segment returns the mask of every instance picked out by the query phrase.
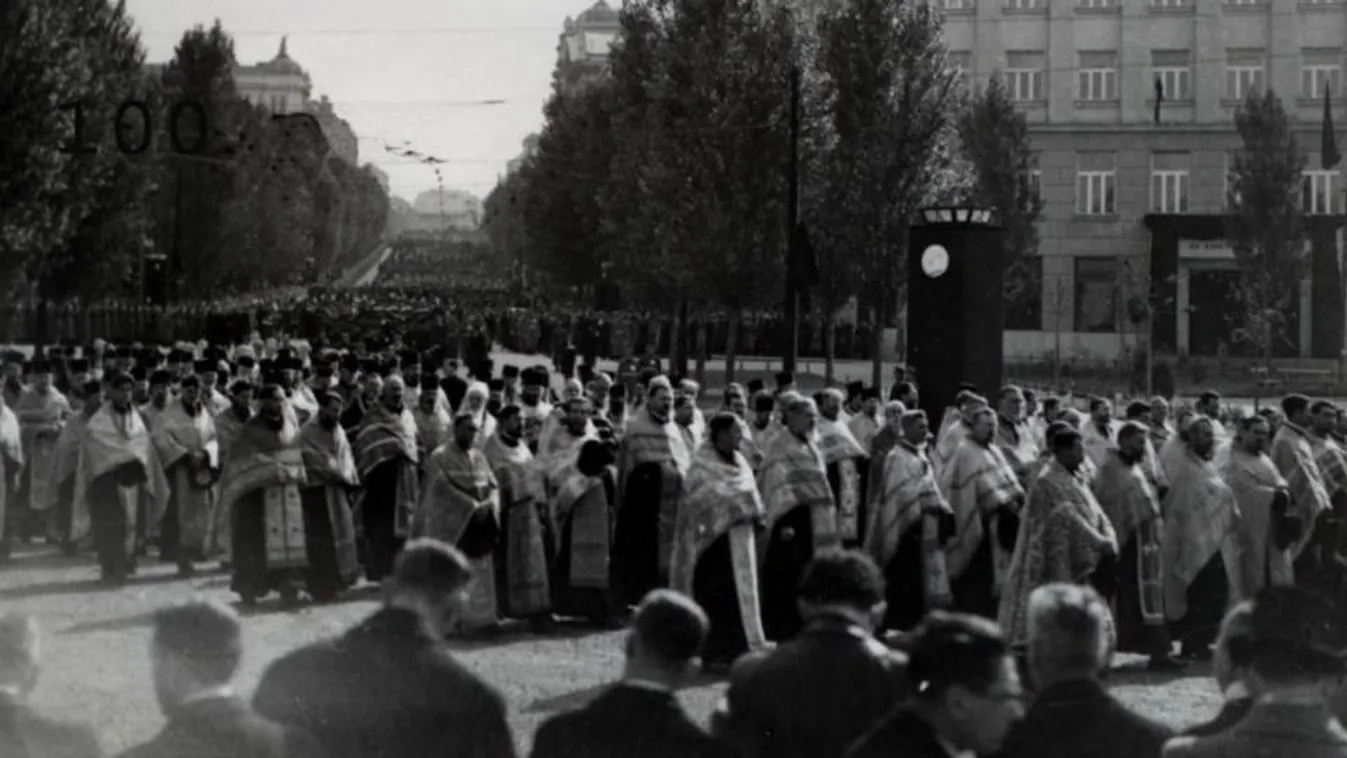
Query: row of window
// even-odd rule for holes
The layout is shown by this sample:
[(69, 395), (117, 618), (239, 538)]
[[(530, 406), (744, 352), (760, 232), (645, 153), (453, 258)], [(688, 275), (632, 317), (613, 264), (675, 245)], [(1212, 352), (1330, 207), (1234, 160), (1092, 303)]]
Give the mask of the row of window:
[[(1038, 10), (1046, 8), (1050, 0), (1001, 0), (1005, 9), (1013, 11)], [(1122, 0), (1075, 0), (1075, 6), (1080, 9), (1089, 10), (1104, 10), (1119, 9)], [(1152, 9), (1169, 10), (1192, 9), (1195, 0), (1150, 0), (1149, 5)], [(976, 10), (977, 0), (941, 0), (940, 6), (946, 11), (969, 12)], [(1224, 5), (1234, 7), (1265, 7), (1271, 5), (1271, 0), (1224, 0)], [(1344, 0), (1300, 0), (1301, 6), (1338, 6), (1344, 4)]]
[[(1077, 101), (1105, 103), (1119, 101), (1119, 61), (1117, 51), (1085, 51), (1078, 54)], [(1046, 101), (1047, 54), (1043, 51), (1009, 51), (1007, 55), (1007, 67), (1000, 73), (1012, 100), (1029, 103)], [(1326, 92), (1338, 97), (1342, 91), (1342, 51), (1335, 49), (1308, 49), (1302, 51), (1300, 97), (1310, 99), (1323, 97)], [(1189, 50), (1153, 50), (1151, 56), (1152, 77), (1161, 83), (1163, 100), (1174, 102), (1191, 101), (1194, 97), (1193, 57)], [(1267, 54), (1260, 50), (1231, 49), (1226, 53), (1224, 96), (1232, 100), (1243, 100), (1248, 93), (1266, 86)], [(964, 77), (968, 76), (972, 58), (971, 52), (955, 52), (950, 55), (952, 64)]]
[[(1111, 215), (1117, 213), (1116, 198), (1117, 174), (1114, 154), (1107, 152), (1083, 152), (1078, 154), (1075, 190), (1075, 211), (1081, 215)], [(1149, 209), (1152, 213), (1182, 214), (1190, 212), (1191, 173), (1191, 155), (1183, 152), (1157, 152), (1152, 154)], [(1317, 158), (1312, 156), (1302, 180), (1302, 207), (1308, 215), (1341, 214), (1347, 212), (1347, 188), (1340, 170), (1320, 170)], [(1228, 193), (1233, 157), (1227, 153), (1223, 202)]]

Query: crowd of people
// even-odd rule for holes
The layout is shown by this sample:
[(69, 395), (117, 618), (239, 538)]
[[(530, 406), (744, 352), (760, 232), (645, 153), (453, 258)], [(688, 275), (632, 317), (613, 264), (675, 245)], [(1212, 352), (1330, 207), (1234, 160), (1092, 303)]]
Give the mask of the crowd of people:
[[(1056, 708), (1079, 707), (1135, 732), (1133, 744), (1118, 736), (1098, 749), (1157, 755), (1169, 733), (1121, 708), (1098, 684), (1113, 651), (1143, 653), (1153, 670), (1172, 671), (1219, 654), (1222, 617), (1249, 602), (1269, 661), (1244, 684), (1256, 693), (1288, 687), (1297, 706), (1321, 708), (1346, 647), (1330, 597), (1340, 594), (1347, 547), (1347, 417), (1331, 402), (1290, 395), (1274, 410), (1230, 419), (1214, 391), (1174, 417), (1165, 399), (1131, 402), (1119, 417), (1106, 399), (1090, 399), (1087, 413), (1020, 387), (1000, 387), (991, 400), (964, 384), (934, 431), (901, 367), (886, 388), (852, 385), (803, 395), (789, 372), (723, 388), (720, 409), (702, 409), (697, 382), (665, 375), (650, 353), (616, 378), (586, 364), (510, 366), (397, 335), (386, 341), (92, 346), (3, 356), (0, 456), (5, 473), (3, 549), (42, 538), (72, 554), (92, 548), (106, 584), (122, 585), (151, 554), (188, 576), (218, 562), (245, 606), (275, 594), (285, 606), (333, 600), (360, 579), (383, 583), (393, 606), (353, 635), (409, 667), (452, 665), (433, 641), (443, 634), (491, 635), (510, 617), (544, 634), (564, 615), (609, 628), (632, 624), (628, 685), (666, 691), (697, 661), (731, 678), (724, 738), (745, 755), (938, 754), (932, 747), (992, 754), (1023, 732), (1028, 756), (1064, 733), (1098, 741), (1083, 723), (1033, 715), (1058, 684)], [(362, 677), (396, 677), (339, 644), (302, 652), (277, 663), (255, 698), (260, 717), (295, 725), (341, 755), (387, 755), (451, 727), (483, 755), (512, 750), (497, 697), (483, 695), (451, 719), (397, 729), (350, 710)], [(237, 622), (201, 608), (161, 618), (166, 654), (185, 656), (183, 624), (238, 643)], [(543, 727), (534, 750), (581, 750), (585, 740), (606, 740), (602, 716), (589, 713)], [(228, 666), (205, 667), (190, 661), (171, 668), (181, 689), (216, 691)], [(1277, 637), (1258, 609), (1265, 601), (1295, 627)], [(1347, 734), (1327, 720), (1315, 738), (1347, 751)], [(1020, 677), (1038, 694), (1020, 728), (1022, 694)], [(590, 707), (635, 708), (629, 698)], [(408, 687), (436, 685), (433, 671)]]

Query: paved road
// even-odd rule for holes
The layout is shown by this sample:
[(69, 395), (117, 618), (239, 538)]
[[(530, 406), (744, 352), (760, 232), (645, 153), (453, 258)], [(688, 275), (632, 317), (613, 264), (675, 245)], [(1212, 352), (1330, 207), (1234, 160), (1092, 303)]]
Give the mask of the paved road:
[[(130, 586), (110, 591), (95, 584), (96, 568), (91, 556), (63, 557), (38, 545), (22, 549), (15, 562), (0, 568), (0, 604), (6, 612), (34, 613), (44, 624), (42, 677), (35, 694), (37, 706), (52, 714), (95, 724), (109, 753), (149, 738), (161, 723), (149, 678), (148, 644), (150, 612), (163, 605), (200, 595), (234, 603), (223, 573), (186, 580), (176, 578), (171, 566), (150, 564)], [(622, 633), (567, 627), (553, 637), (536, 637), (517, 629), (492, 642), (453, 642), (464, 663), (499, 688), (508, 700), (512, 725), (521, 751), (526, 751), (538, 723), (550, 713), (580, 705), (620, 670)], [(282, 612), (271, 599), (245, 618), (245, 657), (238, 684), (242, 693), (250, 693), (267, 662), (293, 647), (340, 632), (374, 609), (375, 588), (364, 584), (339, 603)], [(1153, 716), (1175, 724), (1196, 722), (1215, 710), (1220, 703), (1210, 677), (1200, 671), (1169, 681), (1124, 669), (1116, 674), (1118, 695)], [(723, 682), (704, 677), (680, 694), (684, 703), (697, 718), (705, 721), (723, 691)]]

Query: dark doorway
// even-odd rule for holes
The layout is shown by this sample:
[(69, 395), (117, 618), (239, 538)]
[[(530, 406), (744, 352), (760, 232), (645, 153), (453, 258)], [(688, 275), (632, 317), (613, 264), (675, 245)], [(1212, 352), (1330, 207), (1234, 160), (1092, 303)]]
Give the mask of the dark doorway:
[[(1237, 338), (1236, 332), (1244, 323), (1243, 308), (1237, 296), (1240, 279), (1239, 272), (1231, 270), (1190, 270), (1189, 275), (1189, 354), (1194, 356), (1217, 357), (1222, 342), (1226, 344), (1229, 357), (1259, 358), (1260, 351), (1256, 341)], [(1280, 358), (1296, 357), (1299, 353), (1299, 303), (1297, 299), (1291, 299), (1292, 307), (1284, 311), (1282, 324), (1274, 331), (1273, 356)]]
[(1242, 325), (1241, 307), (1236, 295), (1239, 282), (1239, 272), (1223, 270), (1191, 270), (1189, 274), (1189, 354), (1194, 356), (1217, 357), (1221, 343), (1226, 343), (1229, 356), (1249, 357), (1257, 354), (1256, 346), (1245, 340), (1236, 340), (1232, 333)]

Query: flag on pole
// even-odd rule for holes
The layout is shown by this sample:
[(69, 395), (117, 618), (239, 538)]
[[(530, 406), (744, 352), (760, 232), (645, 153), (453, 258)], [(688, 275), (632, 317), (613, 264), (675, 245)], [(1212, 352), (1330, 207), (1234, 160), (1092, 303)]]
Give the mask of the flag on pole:
[(1321, 161), (1323, 170), (1331, 170), (1341, 161), (1341, 155), (1338, 150), (1332, 116), (1331, 93), (1330, 86), (1326, 83), (1324, 97), (1324, 109), (1322, 130)]
[(1161, 122), (1161, 110), (1164, 99), (1164, 86), (1161, 78), (1157, 76), (1154, 83), (1155, 96), (1154, 113), (1154, 123), (1158, 126)]

